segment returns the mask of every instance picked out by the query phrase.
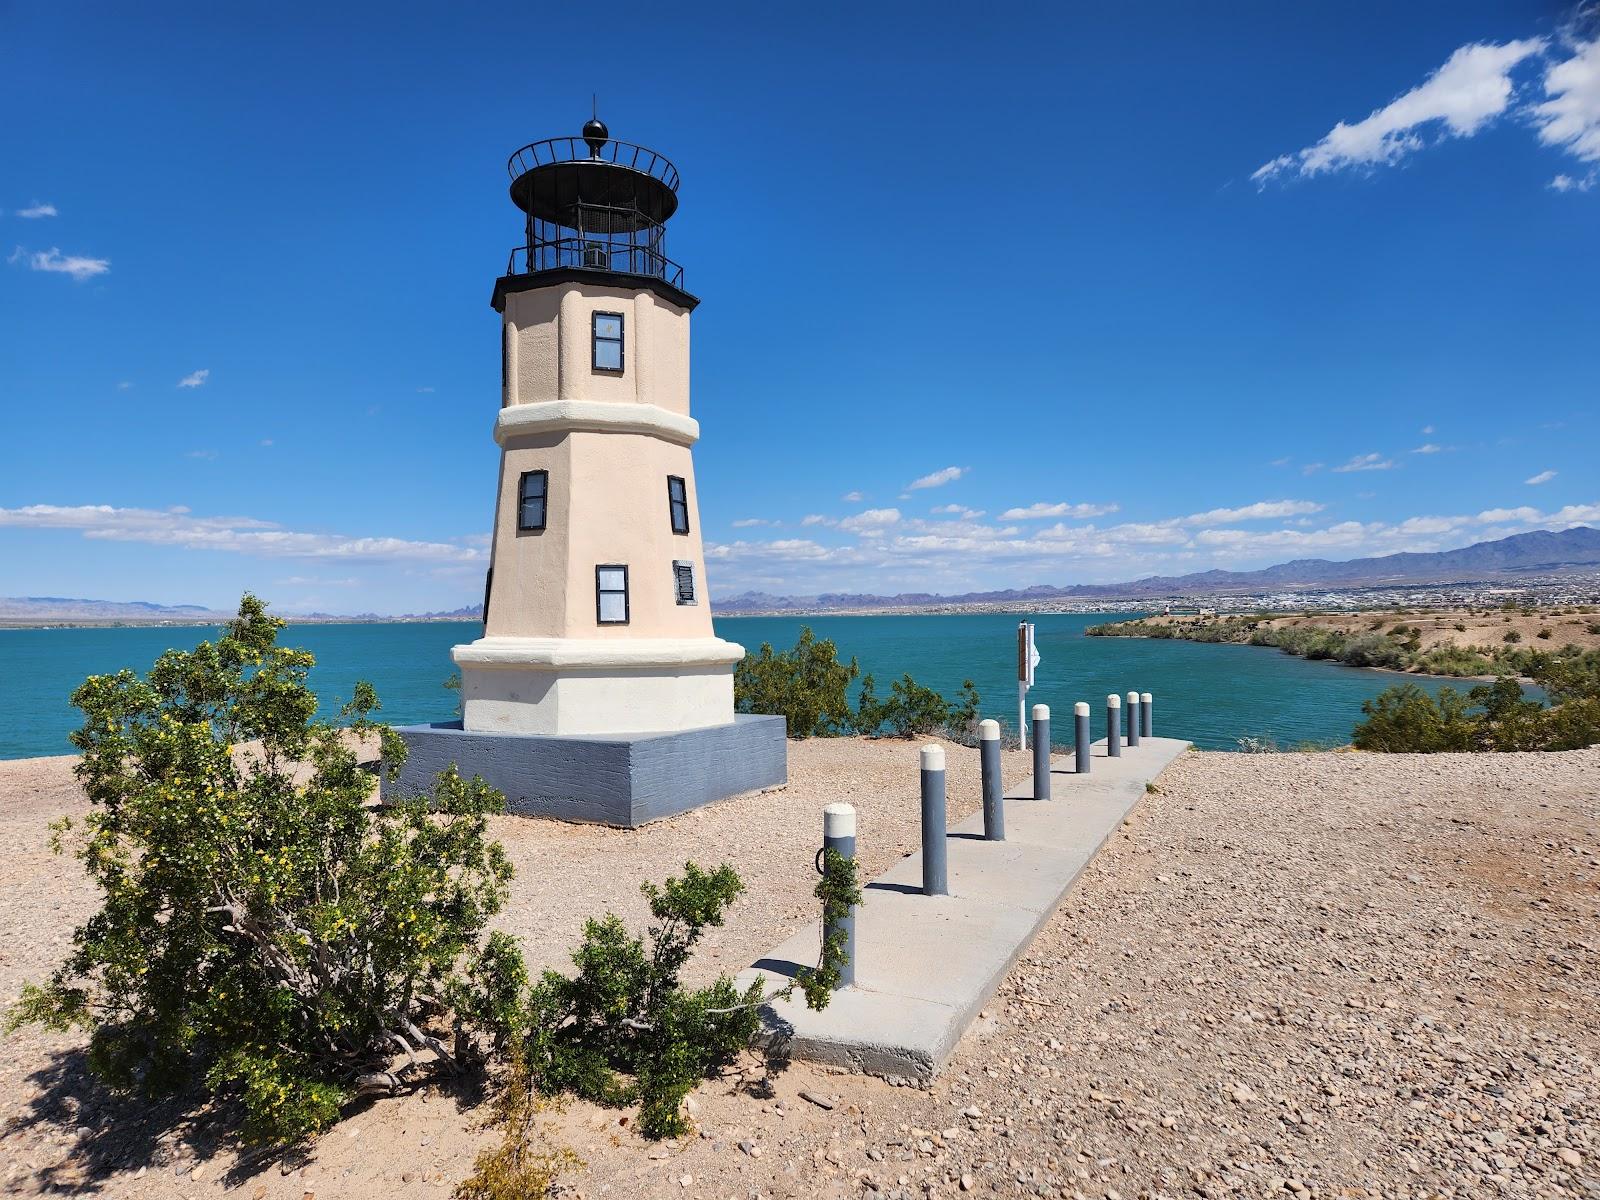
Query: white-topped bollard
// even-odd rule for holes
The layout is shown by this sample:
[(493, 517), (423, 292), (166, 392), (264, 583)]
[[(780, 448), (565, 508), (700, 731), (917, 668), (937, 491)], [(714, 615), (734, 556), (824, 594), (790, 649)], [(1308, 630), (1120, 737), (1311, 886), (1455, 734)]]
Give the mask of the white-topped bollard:
[(1005, 840), (1003, 794), (1001, 774), (1000, 729), (998, 721), (984, 718), (979, 724), (980, 756), (982, 798), (985, 840)]
[(1113, 692), (1107, 696), (1107, 753), (1109, 757), (1121, 757), (1121, 696)]
[(1050, 712), (1048, 705), (1036, 704), (1032, 711), (1033, 736), (1034, 800), (1051, 800), (1050, 759), (1051, 747)]
[(922, 859), (923, 891), (925, 895), (948, 895), (946, 846), (947, 834), (945, 752), (942, 746), (931, 743), (920, 750), (921, 778)]
[(1091, 767), (1091, 752), (1092, 736), (1090, 728), (1090, 708), (1087, 702), (1076, 702), (1074, 708), (1075, 727), (1074, 731), (1075, 751), (1075, 769), (1078, 774), (1089, 774)]
[(1141, 718), (1142, 732), (1145, 737), (1153, 737), (1153, 714), (1152, 710), (1153, 696), (1151, 692), (1143, 692), (1141, 696)]
[[(856, 812), (853, 806), (845, 803), (834, 803), (824, 807), (824, 844), (817, 857), (817, 868), (820, 874), (825, 871), (825, 851), (832, 850), (845, 859), (854, 860), (856, 850)], [(847, 958), (840, 970), (839, 987), (849, 987), (855, 983), (857, 906), (852, 906), (846, 916), (831, 927), (843, 931)]]
[(1127, 693), (1127, 744), (1131, 747), (1138, 747), (1141, 742), (1140, 694), (1134, 690)]

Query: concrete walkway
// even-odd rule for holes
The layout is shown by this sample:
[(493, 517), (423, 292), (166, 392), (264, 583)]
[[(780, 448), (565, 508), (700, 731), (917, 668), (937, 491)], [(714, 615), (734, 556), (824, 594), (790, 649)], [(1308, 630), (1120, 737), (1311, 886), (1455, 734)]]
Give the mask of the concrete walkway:
[[(1107, 758), (1103, 741), (1094, 745), (1092, 772), (1078, 778), (1069, 755), (1052, 760), (1052, 801), (1033, 801), (1031, 779), (1006, 796), (1006, 842), (984, 842), (981, 811), (951, 828), (947, 845), (950, 896), (928, 897), (921, 894), (921, 853), (911, 854), (865, 887), (857, 923), (857, 985), (837, 992), (824, 1012), (808, 1010), (801, 995), (763, 1008), (768, 1044), (796, 1058), (850, 1067), (875, 1075), (917, 1081), (931, 1079), (1091, 858), (1126, 817), (1161, 771), (1191, 746), (1184, 740), (1147, 737), (1139, 748), (1124, 747), (1122, 758)], [(817, 963), (820, 933), (816, 923), (776, 948), (738, 977), (741, 989), (759, 973), (767, 977), (769, 992), (785, 985), (801, 966)], [(858, 832), (863, 842), (873, 836), (869, 826)]]

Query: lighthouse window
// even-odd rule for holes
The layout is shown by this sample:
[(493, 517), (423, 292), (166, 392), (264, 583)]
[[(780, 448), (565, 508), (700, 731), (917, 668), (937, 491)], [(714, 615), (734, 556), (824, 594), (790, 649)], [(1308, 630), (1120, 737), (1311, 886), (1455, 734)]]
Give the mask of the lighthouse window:
[(676, 600), (679, 605), (692, 605), (696, 603), (693, 563), (685, 560), (674, 560), (673, 566)]
[(601, 624), (627, 624), (629, 619), (628, 574), (627, 565), (598, 565), (596, 569), (597, 621)]
[(521, 473), (519, 490), (518, 529), (523, 532), (544, 530), (546, 526), (548, 473), (544, 469)]
[(598, 371), (622, 372), (624, 368), (623, 329), (624, 315), (617, 313), (595, 312), (593, 316), (593, 368)]
[(689, 534), (689, 520), (685, 481), (682, 477), (668, 476), (669, 509), (672, 532), (676, 534)]

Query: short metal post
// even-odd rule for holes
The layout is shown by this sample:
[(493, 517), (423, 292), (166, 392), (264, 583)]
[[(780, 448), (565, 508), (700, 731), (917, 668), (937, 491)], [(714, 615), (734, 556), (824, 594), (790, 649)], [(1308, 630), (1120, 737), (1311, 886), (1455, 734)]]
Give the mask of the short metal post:
[(1001, 774), (1000, 731), (999, 722), (986, 718), (979, 723), (980, 756), (984, 834), (986, 840), (1003, 841), (1005, 837), (1003, 792)]
[(1088, 774), (1091, 769), (1091, 749), (1090, 708), (1086, 702), (1077, 702), (1074, 707), (1075, 729), (1075, 769), (1078, 774)]
[[(852, 805), (842, 803), (826, 805), (824, 812), (824, 838), (823, 851), (832, 850), (845, 859), (854, 859), (856, 847), (856, 812)], [(838, 988), (853, 986), (856, 978), (856, 924), (857, 906), (851, 906), (848, 914), (830, 928), (844, 931), (847, 960), (841, 968)], [(820, 874), (824, 866), (823, 852), (819, 852), (817, 865)]]
[(1141, 716), (1140, 693), (1131, 690), (1127, 695), (1127, 744), (1131, 747), (1138, 747), (1141, 742)]
[(921, 775), (922, 862), (923, 891), (925, 895), (948, 895), (946, 849), (947, 829), (946, 802), (945, 752), (941, 745), (923, 746), (920, 753)]
[(1114, 693), (1107, 696), (1107, 753), (1109, 757), (1121, 757), (1121, 697)]
[(1034, 800), (1051, 800), (1050, 758), (1051, 752), (1050, 712), (1048, 705), (1036, 704), (1032, 711), (1033, 734)]
[(1141, 696), (1141, 714), (1142, 732), (1145, 737), (1153, 737), (1153, 697), (1151, 693), (1145, 691)]

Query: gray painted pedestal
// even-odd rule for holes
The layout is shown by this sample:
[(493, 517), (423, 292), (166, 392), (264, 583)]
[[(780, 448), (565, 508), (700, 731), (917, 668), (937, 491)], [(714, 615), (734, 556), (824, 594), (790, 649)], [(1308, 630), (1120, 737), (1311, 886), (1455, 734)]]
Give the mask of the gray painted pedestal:
[(779, 786), (787, 782), (785, 723), (781, 716), (737, 715), (731, 724), (681, 732), (597, 735), (525, 735), (464, 731), (459, 722), (397, 728), (410, 753), (396, 781), (382, 785), (386, 800), (429, 792), (435, 777), (453, 763), (464, 777), (479, 776), (506, 795), (509, 812), (632, 828), (740, 793)]

